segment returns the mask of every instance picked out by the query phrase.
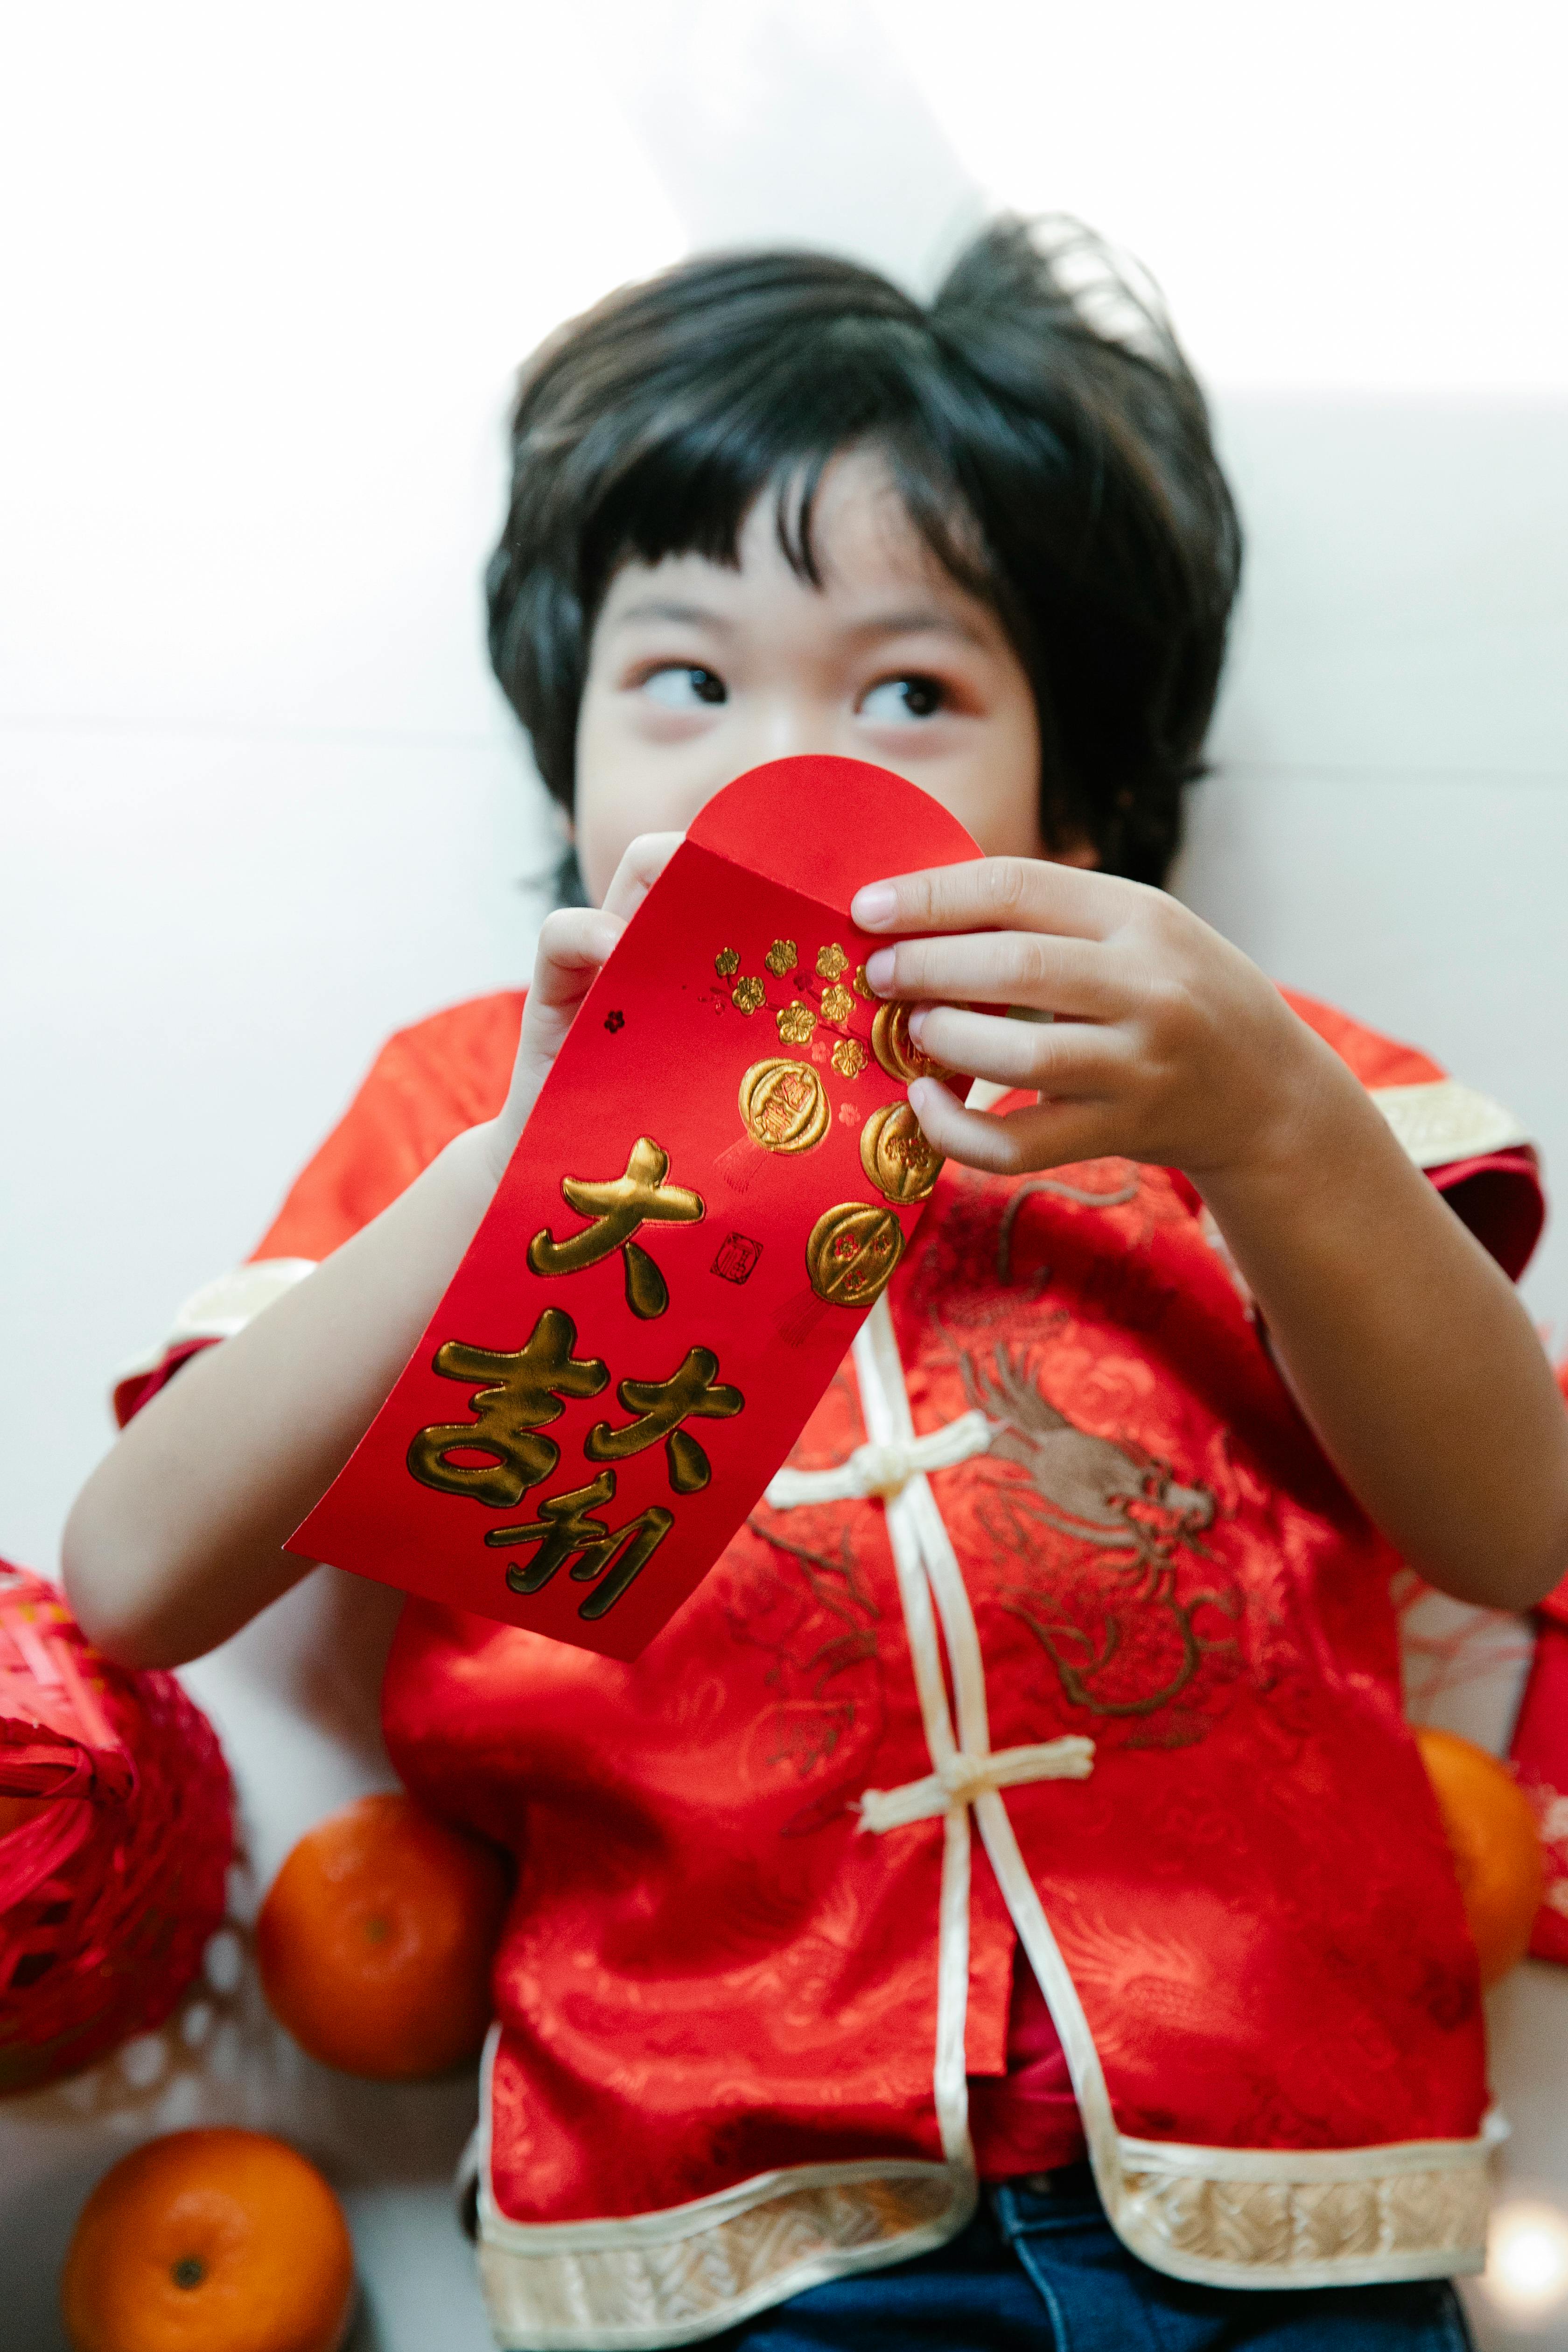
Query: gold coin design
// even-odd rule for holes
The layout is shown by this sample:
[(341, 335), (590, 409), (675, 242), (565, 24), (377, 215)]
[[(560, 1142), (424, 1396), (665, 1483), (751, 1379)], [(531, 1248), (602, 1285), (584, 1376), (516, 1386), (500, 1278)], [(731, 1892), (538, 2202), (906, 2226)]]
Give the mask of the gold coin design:
[(885, 1287), (904, 1252), (904, 1234), (892, 1210), (860, 1202), (848, 1202), (831, 1207), (816, 1221), (806, 1244), (806, 1263), (813, 1291), (826, 1302), (856, 1308), (872, 1304)]
[(874, 1018), (871, 1040), (873, 1051), (881, 1067), (891, 1076), (906, 1084), (917, 1077), (930, 1076), (945, 1081), (959, 1075), (921, 1051), (909, 1034), (909, 1008), (902, 1003), (882, 1004)]
[(848, 965), (848, 959), (843, 949), (836, 943), (831, 943), (819, 950), (816, 961), (816, 970), (818, 977), (829, 982), (837, 982)]
[(773, 940), (763, 960), (767, 969), (776, 976), (781, 978), (794, 971), (798, 962), (798, 951), (795, 941), (782, 939)]
[(860, 1146), (861, 1161), (869, 1180), (888, 1200), (902, 1203), (924, 1200), (931, 1192), (944, 1160), (927, 1140), (908, 1101), (900, 1101), (876, 1111), (862, 1129)]
[(779, 1037), (782, 1043), (796, 1045), (808, 1043), (816, 1024), (816, 1016), (808, 1006), (797, 999), (778, 1013), (776, 1018)]
[(832, 1049), (831, 1063), (834, 1069), (840, 1076), (850, 1079), (857, 1077), (865, 1067), (869, 1057), (865, 1046), (858, 1038), (851, 1036), (839, 1039)]
[(731, 1003), (743, 1014), (749, 1016), (763, 1005), (765, 1000), (765, 989), (761, 980), (754, 977), (743, 977), (736, 984), (731, 992)]
[(822, 1016), (829, 1022), (843, 1023), (849, 1018), (854, 1010), (855, 1000), (848, 990), (836, 983), (826, 989), (821, 999)]
[(739, 969), (740, 958), (738, 951), (730, 947), (718, 951), (714, 959), (714, 969), (719, 977), (727, 978)]
[(792, 1153), (809, 1150), (822, 1140), (829, 1128), (830, 1113), (826, 1089), (816, 1071), (807, 1065), (776, 1056), (755, 1063), (745, 1074), (739, 1093), (740, 1114), (749, 1133), (768, 1150)]

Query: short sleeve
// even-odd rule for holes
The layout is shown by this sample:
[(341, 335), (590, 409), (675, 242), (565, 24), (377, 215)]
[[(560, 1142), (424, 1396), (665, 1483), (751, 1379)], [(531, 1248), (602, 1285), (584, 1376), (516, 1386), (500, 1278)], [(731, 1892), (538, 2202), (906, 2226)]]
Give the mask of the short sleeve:
[(1384, 1037), (1333, 1008), (1287, 989), (1281, 992), (1293, 1011), (1331, 1045), (1364, 1085), (1407, 1154), (1511, 1279), (1519, 1279), (1532, 1255), (1544, 1224), (1546, 1206), (1537, 1152), (1519, 1122), (1500, 1103), (1447, 1075), (1439, 1065), (1415, 1048)]
[(180, 1307), (159, 1344), (121, 1371), (111, 1391), (115, 1419), (122, 1425), (200, 1349), (230, 1336), (391, 1204), (456, 1136), (500, 1111), (518, 1046), (523, 992), (507, 992), (459, 1004), (395, 1034), (382, 1048), (345, 1115), (300, 1175), (250, 1260), (207, 1284)]

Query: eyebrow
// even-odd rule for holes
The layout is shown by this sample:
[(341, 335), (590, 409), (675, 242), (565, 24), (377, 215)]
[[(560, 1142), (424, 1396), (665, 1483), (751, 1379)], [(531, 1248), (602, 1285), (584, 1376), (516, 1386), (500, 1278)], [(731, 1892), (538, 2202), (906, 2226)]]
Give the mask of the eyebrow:
[(978, 631), (941, 608), (922, 607), (900, 609), (870, 616), (864, 621), (851, 625), (851, 634), (860, 636), (936, 634), (952, 637), (981, 646), (984, 641)]
[(718, 613), (698, 604), (672, 600), (645, 599), (623, 608), (615, 624), (617, 628), (632, 622), (660, 621), (681, 625), (704, 625), (721, 632), (730, 631), (733, 625)]
[[(942, 635), (984, 648), (984, 641), (979, 631), (938, 608), (907, 608), (872, 615), (848, 625), (848, 635), (860, 638), (921, 634)], [(676, 625), (706, 626), (722, 634), (731, 632), (735, 625), (721, 614), (700, 604), (676, 600), (647, 598), (628, 605), (616, 617), (615, 627), (649, 621)]]

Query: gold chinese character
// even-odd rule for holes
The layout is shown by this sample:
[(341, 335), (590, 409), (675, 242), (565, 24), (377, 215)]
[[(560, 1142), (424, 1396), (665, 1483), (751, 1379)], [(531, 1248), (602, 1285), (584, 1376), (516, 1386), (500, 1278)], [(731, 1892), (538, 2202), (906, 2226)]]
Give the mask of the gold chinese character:
[[(607, 1385), (609, 1374), (601, 1360), (574, 1358), (576, 1332), (573, 1319), (557, 1307), (542, 1311), (524, 1349), (511, 1352), (484, 1349), (455, 1341), (445, 1341), (435, 1354), (434, 1368), (441, 1376), (470, 1384), (472, 1422), (426, 1426), (414, 1436), (405, 1460), (414, 1477), (440, 1492), (470, 1497), (497, 1509), (515, 1505), (524, 1491), (550, 1477), (559, 1459), (559, 1446), (534, 1433), (561, 1417), (564, 1399), (595, 1397)], [(460, 1464), (448, 1459), (453, 1453), (489, 1454), (489, 1465)]]
[(776, 1014), (776, 1024), (781, 1042), (787, 1044), (803, 1044), (808, 1042), (816, 1024), (816, 1014), (798, 998)]
[(638, 1417), (618, 1430), (601, 1421), (589, 1431), (584, 1449), (586, 1459), (597, 1463), (622, 1461), (664, 1440), (670, 1486), (676, 1494), (688, 1495), (700, 1491), (710, 1482), (710, 1465), (702, 1447), (682, 1424), (689, 1418), (731, 1419), (743, 1410), (744, 1399), (738, 1388), (717, 1382), (718, 1357), (707, 1348), (693, 1347), (670, 1379), (662, 1382), (625, 1380), (617, 1384), (616, 1396), (623, 1409)]
[(814, 1148), (828, 1133), (829, 1109), (826, 1090), (816, 1072), (808, 1066), (787, 1058), (774, 1057), (752, 1065), (743, 1076), (738, 1098), (741, 1116), (750, 1134), (768, 1150), (792, 1153)]
[(854, 998), (849, 991), (841, 985), (835, 984), (825, 990), (821, 1002), (822, 1015), (827, 1022), (839, 1023), (847, 1021), (854, 1011)]
[(737, 950), (727, 948), (719, 951), (714, 958), (714, 969), (719, 977), (727, 978), (738, 970), (740, 958)]
[(742, 1013), (749, 1016), (763, 1005), (765, 1000), (765, 987), (758, 978), (747, 976), (742, 978), (731, 991), (731, 1003)]
[(816, 961), (816, 970), (818, 977), (830, 982), (836, 982), (848, 966), (848, 958), (841, 947), (834, 942), (819, 950)]
[(631, 1238), (645, 1222), (691, 1223), (702, 1219), (706, 1205), (695, 1191), (666, 1183), (668, 1156), (651, 1138), (643, 1136), (635, 1143), (624, 1176), (603, 1181), (564, 1177), (561, 1190), (570, 1206), (593, 1221), (582, 1231), (557, 1244), (548, 1228), (533, 1235), (526, 1257), (531, 1269), (540, 1275), (572, 1274), (598, 1263), (616, 1250), (623, 1251), (626, 1302), (634, 1313), (646, 1320), (664, 1314), (669, 1301), (665, 1279), (652, 1258)]
[(858, 1076), (866, 1065), (868, 1057), (865, 1046), (853, 1036), (841, 1039), (835, 1044), (831, 1056), (832, 1066), (839, 1076), (851, 1079)]
[(795, 970), (798, 961), (798, 952), (795, 941), (780, 939), (773, 941), (763, 960), (767, 969), (776, 976), (782, 978)]
[(588, 1622), (603, 1618), (622, 1596), (674, 1526), (674, 1514), (663, 1506), (650, 1506), (617, 1530), (591, 1516), (615, 1500), (616, 1473), (607, 1469), (589, 1485), (541, 1501), (538, 1518), (531, 1524), (487, 1531), (485, 1541), (491, 1546), (537, 1542), (540, 1549), (528, 1567), (509, 1569), (506, 1580), (511, 1590), (526, 1596), (541, 1590), (568, 1559), (581, 1555), (571, 1572), (574, 1580), (590, 1582), (602, 1576), (618, 1551), (622, 1555), (613, 1570), (580, 1607), (578, 1615)]

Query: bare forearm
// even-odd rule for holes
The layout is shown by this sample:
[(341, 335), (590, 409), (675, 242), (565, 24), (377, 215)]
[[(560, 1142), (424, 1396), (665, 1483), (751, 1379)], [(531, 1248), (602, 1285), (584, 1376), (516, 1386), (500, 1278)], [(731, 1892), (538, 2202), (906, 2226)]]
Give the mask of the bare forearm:
[(1568, 1416), (1541, 1345), (1509, 1282), (1405, 1155), (1355, 1082), (1322, 1057), (1316, 1097), (1283, 1157), (1202, 1181), (1204, 1192), (1262, 1312), (1275, 1353), (1308, 1420), (1356, 1496), (1405, 1557), (1426, 1579), (1461, 1598), (1499, 1607), (1529, 1607), (1568, 1571)]
[(174, 1664), (218, 1643), (306, 1572), (307, 1566), (281, 1546), (336, 1475), (393, 1385), (489, 1205), (497, 1181), (489, 1129), (460, 1136), (384, 1214), (233, 1339), (195, 1359), (133, 1421), (84, 1488), (68, 1520), (63, 1549), (68, 1591), (86, 1630), (111, 1654), (134, 1664)]

